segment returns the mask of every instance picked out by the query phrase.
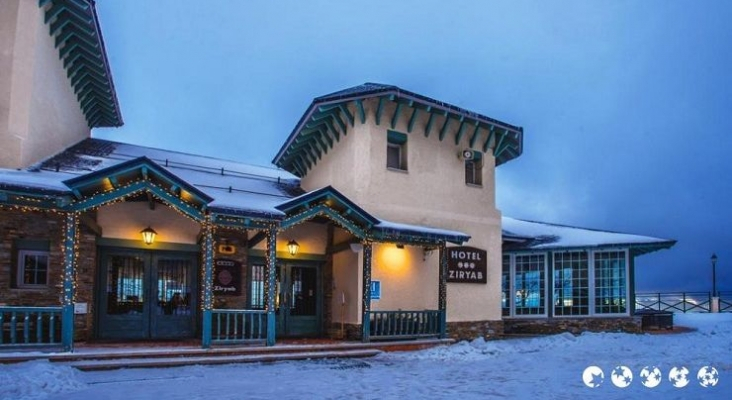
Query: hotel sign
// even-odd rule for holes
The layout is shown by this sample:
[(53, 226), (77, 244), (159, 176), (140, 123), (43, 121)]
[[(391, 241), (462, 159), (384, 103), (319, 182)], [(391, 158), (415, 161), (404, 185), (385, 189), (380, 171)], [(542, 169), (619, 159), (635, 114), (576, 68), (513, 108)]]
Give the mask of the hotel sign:
[(447, 262), (448, 266), (447, 271), (447, 282), (456, 283), (487, 283), (487, 251), (473, 247), (464, 246), (460, 247), (450, 247), (446, 249), (447, 253)]
[(218, 258), (214, 260), (213, 294), (218, 295), (229, 295), (233, 296), (240, 295), (241, 291), (241, 263), (231, 259)]

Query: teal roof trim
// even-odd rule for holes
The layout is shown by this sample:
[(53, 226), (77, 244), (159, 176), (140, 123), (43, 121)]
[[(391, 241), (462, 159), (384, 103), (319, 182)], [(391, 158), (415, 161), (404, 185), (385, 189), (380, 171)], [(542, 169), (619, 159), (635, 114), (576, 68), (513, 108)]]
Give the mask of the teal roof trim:
[(59, 49), (59, 54), (82, 111), (90, 128), (101, 127), (117, 127), (123, 125), (122, 117), (102, 36), (93, 0), (39, 0), (39, 7), (45, 11), (44, 21), (49, 27), (50, 34), (54, 39), (55, 46)]
[[(321, 97), (315, 98), (273, 160), (274, 164), (300, 177), (304, 176), (331, 147), (318, 151), (315, 144), (318, 136), (333, 137), (338, 141), (340, 134), (347, 135), (347, 127), (344, 118), (352, 127), (356, 120), (364, 124), (370, 111), (377, 125), (381, 125), (385, 102), (395, 103), (395, 112), (384, 118), (389, 118), (387, 123), (391, 130), (395, 128), (403, 110), (408, 116), (407, 130), (410, 134), (415, 127), (416, 116), (423, 113), (428, 115), (428, 122), (424, 128), (424, 135), (428, 137), (437, 119), (441, 119), (440, 141), (444, 140), (452, 119), (461, 123), (452, 126), (458, 130), (454, 139), (454, 143), (460, 143), (466, 133), (470, 133), (470, 147), (485, 152), (492, 150), (497, 166), (520, 156), (523, 152), (523, 128), (506, 123), (468, 110), (390, 85), (367, 83)], [(379, 98), (378, 105), (375, 110), (364, 109), (364, 99)], [(314, 130), (319, 135), (311, 135)], [(354, 113), (359, 114), (357, 120)]]

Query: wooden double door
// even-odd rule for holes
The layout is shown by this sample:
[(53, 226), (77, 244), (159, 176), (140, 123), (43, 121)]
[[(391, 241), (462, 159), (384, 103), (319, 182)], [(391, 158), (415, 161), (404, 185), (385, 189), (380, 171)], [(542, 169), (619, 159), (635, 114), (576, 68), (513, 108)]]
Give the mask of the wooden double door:
[(198, 268), (198, 253), (111, 249), (101, 249), (100, 254), (100, 264), (97, 289), (96, 326), (97, 338), (104, 339), (134, 340), (177, 339), (192, 338), (196, 336), (198, 292), (197, 286)]

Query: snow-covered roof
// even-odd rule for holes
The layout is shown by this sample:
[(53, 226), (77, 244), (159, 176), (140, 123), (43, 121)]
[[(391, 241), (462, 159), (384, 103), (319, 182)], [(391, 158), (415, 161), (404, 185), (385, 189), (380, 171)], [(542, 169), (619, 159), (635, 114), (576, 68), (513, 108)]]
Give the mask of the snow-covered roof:
[(502, 221), (502, 232), (505, 243), (504, 247), (510, 250), (546, 250), (608, 247), (633, 247), (640, 254), (665, 248), (669, 248), (675, 244), (675, 240), (639, 235), (584, 228), (548, 223), (517, 219), (503, 216)]
[(188, 191), (198, 193), (198, 197), (209, 209), (218, 213), (282, 219), (289, 215), (291, 208), (315, 199), (322, 195), (337, 197), (344, 208), (356, 212), (350, 216), (363, 215), (366, 224), (376, 240), (400, 240), (447, 241), (461, 243), (469, 239), (469, 235), (459, 232), (415, 225), (401, 224), (382, 220), (370, 214), (331, 187), (305, 193), (299, 186), (299, 178), (284, 170), (203, 156), (96, 139), (87, 139), (25, 170), (0, 169), (0, 191), (48, 196), (78, 195), (77, 190), (92, 182), (142, 166), (158, 170), (168, 181), (186, 187)]

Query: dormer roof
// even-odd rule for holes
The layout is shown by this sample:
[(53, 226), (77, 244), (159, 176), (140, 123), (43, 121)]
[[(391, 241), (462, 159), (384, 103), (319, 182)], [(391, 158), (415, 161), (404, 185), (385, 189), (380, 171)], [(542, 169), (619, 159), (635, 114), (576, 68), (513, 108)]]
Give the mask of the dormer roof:
[[(376, 83), (365, 83), (360, 85), (315, 98), (273, 160), (274, 164), (302, 178), (317, 162), (326, 153), (340, 140), (341, 135), (347, 135), (349, 126), (353, 127), (356, 122), (365, 123), (368, 118), (373, 117), (376, 124), (387, 123), (393, 130), (402, 115), (408, 115), (407, 129), (409, 134), (413, 131), (418, 116), (422, 114), (430, 116), (422, 130), (425, 136), (436, 135), (442, 140), (454, 140), (457, 145), (464, 137), (469, 137), (470, 147), (485, 152), (491, 151), (496, 159), (497, 166), (520, 156), (523, 150), (523, 128), (506, 123), (469, 110), (394, 86)], [(374, 98), (379, 99), (375, 109), (367, 111), (364, 106), (364, 101)], [(390, 102), (395, 104), (392, 115), (385, 115), (386, 104)], [(450, 129), (458, 127), (454, 137), (448, 138), (447, 134)]]

